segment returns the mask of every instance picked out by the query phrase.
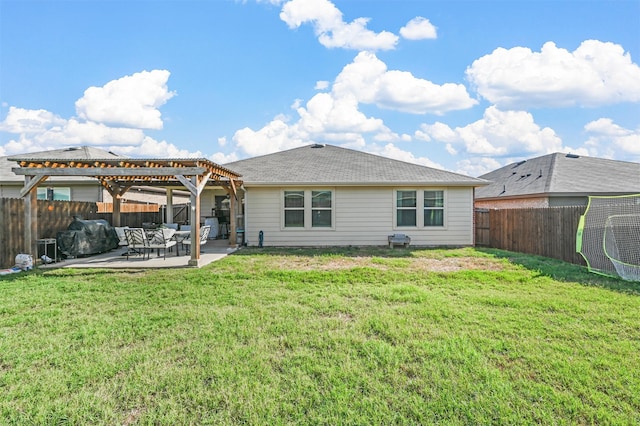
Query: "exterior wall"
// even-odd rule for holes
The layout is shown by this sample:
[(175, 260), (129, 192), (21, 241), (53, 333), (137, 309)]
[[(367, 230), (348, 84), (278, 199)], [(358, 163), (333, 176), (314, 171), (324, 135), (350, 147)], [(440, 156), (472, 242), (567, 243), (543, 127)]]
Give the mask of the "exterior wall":
[[(166, 205), (167, 201), (166, 193), (164, 189), (160, 188), (154, 191), (146, 191), (142, 188), (139, 189), (135, 187), (127, 191), (124, 195), (123, 199), (125, 200), (151, 204)], [(174, 190), (173, 199), (173, 204), (182, 204), (190, 202), (190, 196), (184, 196), (177, 194)], [(103, 189), (103, 199), (105, 203), (113, 203), (113, 198), (106, 189)]]
[[(315, 189), (331, 189), (334, 193), (333, 205), (334, 215), (333, 228), (317, 229), (283, 228), (283, 191), (303, 188), (267, 188), (257, 187), (246, 188), (245, 201), (245, 242), (250, 246), (258, 245), (260, 230), (264, 233), (264, 246), (364, 246), (368, 245), (379, 246), (387, 244), (387, 236), (394, 233), (403, 233), (410, 236), (412, 240), (411, 244), (417, 246), (473, 245), (473, 191), (471, 187), (449, 188), (405, 187), (401, 188), (383, 187), (339, 187), (329, 188), (304, 188), (308, 190)], [(419, 191), (429, 189), (443, 189), (445, 193), (445, 227), (430, 227), (394, 228), (395, 208), (395, 193), (397, 189), (414, 189)], [(417, 213), (421, 215), (421, 207)]]
[(103, 189), (101, 185), (85, 185), (81, 186), (69, 186), (71, 191), (71, 201), (93, 202), (97, 202), (102, 200), (102, 193)]
[(0, 185), (0, 198), (21, 198), (20, 195), (20, 190), (23, 186), (5, 185)]
[(552, 197), (523, 198), (515, 199), (489, 200), (475, 200), (475, 208), (503, 209), (526, 208), (540, 208), (553, 207), (576, 206), (586, 206), (588, 202), (588, 196), (564, 196)]
[(549, 202), (547, 197), (538, 197), (534, 198), (507, 199), (497, 200), (475, 200), (475, 208), (500, 209), (529, 208), (544, 208), (549, 207)]
[[(82, 185), (56, 184), (50, 186), (57, 187), (70, 188), (71, 201), (92, 202), (102, 201), (102, 193), (103, 189), (101, 185), (96, 181), (97, 184), (91, 185)], [(21, 198), (20, 191), (23, 187), (22, 183), (15, 185), (0, 185), (0, 198)], [(42, 184), (38, 187), (45, 187), (50, 185)]]
[(573, 197), (569, 196), (564, 197), (549, 197), (549, 206), (552, 207), (577, 206), (586, 206), (588, 203), (588, 196), (577, 196)]

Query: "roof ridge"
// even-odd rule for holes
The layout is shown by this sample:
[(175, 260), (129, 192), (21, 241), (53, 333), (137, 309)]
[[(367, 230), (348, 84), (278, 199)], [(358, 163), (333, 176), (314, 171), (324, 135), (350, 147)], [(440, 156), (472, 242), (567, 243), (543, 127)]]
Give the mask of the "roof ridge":
[(563, 154), (559, 153), (554, 153), (552, 154), (551, 155), (551, 160), (549, 165), (548, 174), (546, 178), (544, 189), (545, 192), (550, 192), (551, 187), (555, 178), (556, 165), (557, 161), (556, 161), (558, 156)]

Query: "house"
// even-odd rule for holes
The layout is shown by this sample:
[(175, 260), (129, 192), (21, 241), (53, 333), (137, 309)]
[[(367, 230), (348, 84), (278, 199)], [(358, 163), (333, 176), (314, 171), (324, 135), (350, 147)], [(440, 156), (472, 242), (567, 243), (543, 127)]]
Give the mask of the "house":
[[(97, 179), (84, 176), (49, 176), (46, 181), (39, 184), (37, 190), (37, 199), (52, 200), (111, 203), (113, 199), (109, 193)], [(24, 154), (20, 157), (56, 159), (60, 160), (69, 159), (126, 159), (127, 157), (92, 147), (84, 146)], [(20, 198), (20, 191), (24, 184), (24, 177), (13, 173), (12, 168), (16, 167), (16, 161), (8, 161), (12, 156), (0, 157), (0, 198)], [(123, 199), (127, 202), (158, 204), (162, 205), (166, 203), (166, 190), (159, 188), (136, 186), (126, 193)], [(190, 200), (188, 193), (175, 191), (172, 200), (176, 203), (186, 203)]]
[(246, 243), (251, 246), (260, 245), (261, 237), (264, 246), (349, 246), (386, 245), (388, 235), (401, 233), (410, 236), (412, 245), (425, 246), (472, 245), (474, 241), (474, 188), (488, 184), (484, 180), (450, 172), (408, 163), (362, 152), (329, 145), (315, 144), (289, 150), (229, 163), (224, 166), (241, 175), (243, 180), (244, 210), (237, 212), (242, 219)]
[(491, 184), (477, 189), (475, 196), (475, 208), (520, 208), (537, 207), (580, 206), (587, 205), (589, 195), (613, 196), (640, 193), (640, 164), (636, 163), (560, 153), (555, 153), (513, 163), (479, 177), (492, 182)]

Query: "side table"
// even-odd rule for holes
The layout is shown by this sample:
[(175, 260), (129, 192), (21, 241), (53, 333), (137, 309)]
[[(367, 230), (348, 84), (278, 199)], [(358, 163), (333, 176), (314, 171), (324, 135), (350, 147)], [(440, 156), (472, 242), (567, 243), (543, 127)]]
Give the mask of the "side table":
[[(38, 248), (38, 259), (40, 259), (42, 255), (46, 255), (51, 258), (54, 262), (58, 262), (57, 249), (57, 240), (54, 238), (46, 238), (42, 239), (38, 239), (36, 240)], [(53, 246), (53, 257), (51, 257), (49, 253), (50, 253), (49, 246)], [(43, 253), (40, 252), (40, 247), (43, 246)]]

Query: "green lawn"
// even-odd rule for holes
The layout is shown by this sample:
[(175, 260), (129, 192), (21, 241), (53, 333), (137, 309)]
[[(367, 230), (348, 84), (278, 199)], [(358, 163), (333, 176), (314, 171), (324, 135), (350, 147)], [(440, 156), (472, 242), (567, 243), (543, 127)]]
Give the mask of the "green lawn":
[(640, 424), (640, 285), (589, 274), (582, 268), (552, 260), (492, 250), (457, 249), (449, 250), (390, 249), (297, 250), (246, 249), (199, 270), (113, 272), (101, 270), (53, 270), (0, 278), (0, 424), (522, 424)]

